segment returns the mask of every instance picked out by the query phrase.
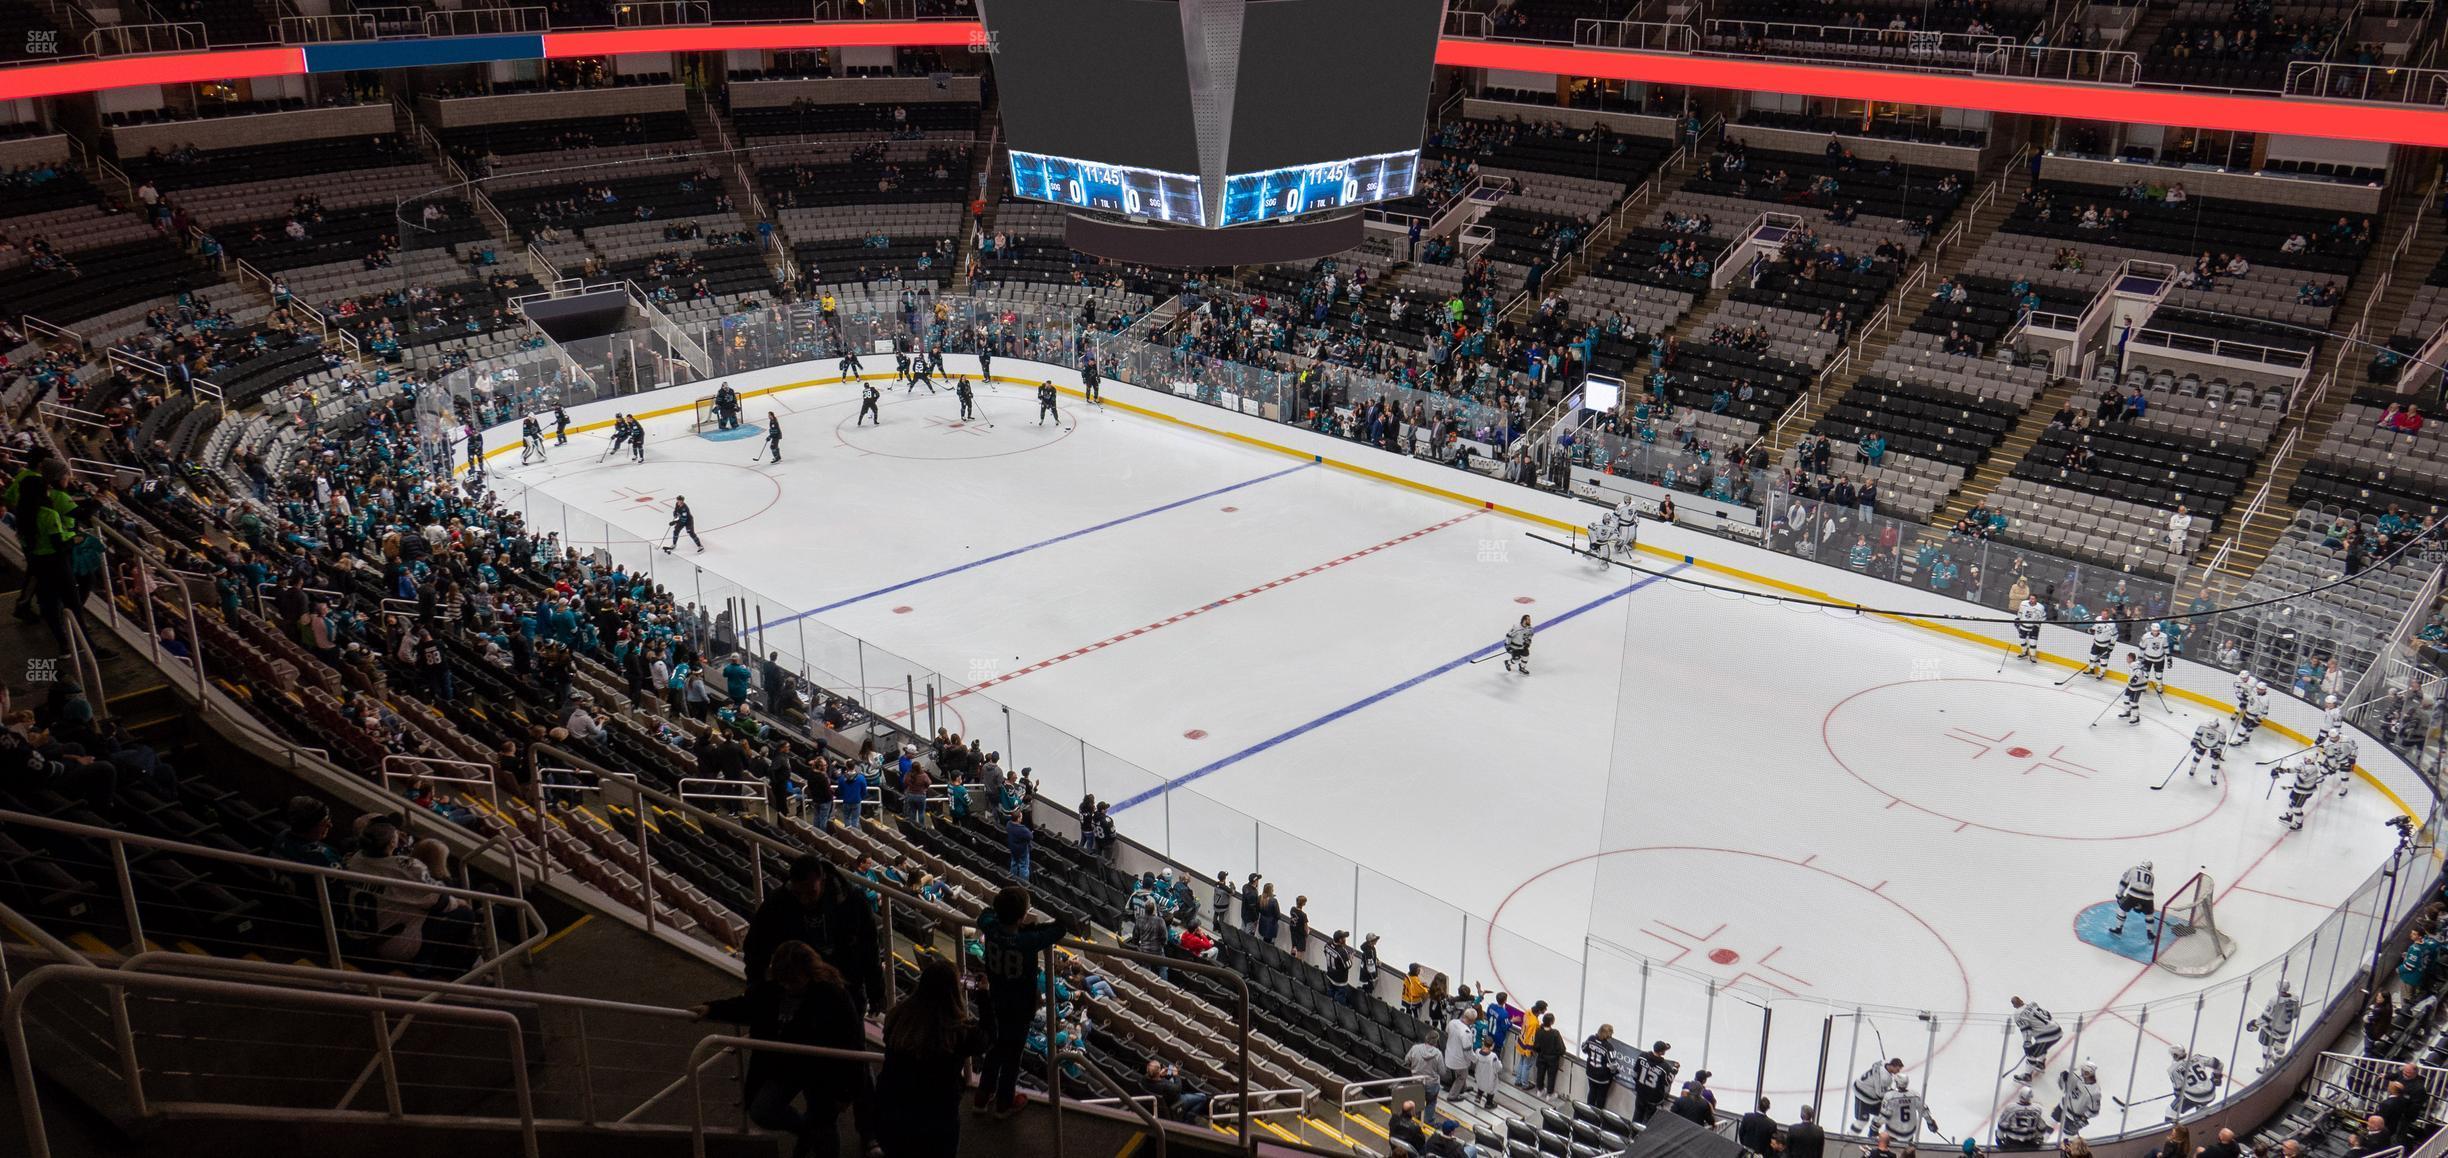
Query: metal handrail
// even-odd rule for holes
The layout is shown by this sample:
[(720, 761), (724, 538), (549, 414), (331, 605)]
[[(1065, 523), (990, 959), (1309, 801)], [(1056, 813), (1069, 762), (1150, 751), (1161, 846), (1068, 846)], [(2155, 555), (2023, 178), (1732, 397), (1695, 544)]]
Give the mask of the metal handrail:
[(699, 1041), (690, 1054), (686, 1076), (691, 1104), (691, 1145), (693, 1158), (704, 1158), (706, 1151), (706, 1126), (701, 1075), (703, 1068), (721, 1052), (736, 1050), (757, 1051), (849, 1061), (881, 1063), (886, 1055), (879, 1052), (847, 1050), (729, 1035), (711, 1035)]
[[(1235, 1031), (1237, 1092), (1245, 1097), (1250, 1089), (1250, 1041), (1253, 1024), (1248, 980), (1242, 973), (1213, 963), (1141, 952), (1080, 937), (1066, 937), (1059, 944), (1079, 954), (1122, 959), (1158, 968), (1197, 973), (1219, 979), (1235, 997)], [(632, 780), (625, 785), (639, 797), (685, 816), (703, 828), (718, 829), (760, 849), (769, 849), (787, 858), (821, 852), (752, 830), (657, 788)], [(958, 912), (881, 881), (862, 879), (857, 887), (884, 900), (885, 925), (889, 927), (891, 909), (901, 905), (953, 929), (973, 922), (973, 915)], [(527, 780), (540, 794), (542, 782), (538, 761), (548, 755), (576, 768), (614, 776), (584, 757), (547, 743), (528, 745), (531, 768)], [(1249, 1145), (1250, 1125), (1245, 1112), (1238, 1135)], [(1046, 970), (1046, 979), (1050, 983), (1053, 971)]]
[[(1141, 1122), (1155, 1142), (1157, 1158), (1162, 1158), (1167, 1152), (1168, 1141), (1167, 1132), (1154, 1112), (1154, 1096), (1133, 1096), (1127, 1093), (1119, 1082), (1078, 1048), (1068, 1048), (1056, 1054), (1056, 1061), (1077, 1064), (1093, 1083), (1110, 1092), (1115, 1103), (1129, 1110)], [(1108, 1099), (1096, 1099), (1100, 1103)]]
[[(28, 1143), (27, 1158), (50, 1158), (51, 1152), (27, 1031), (26, 1005), (34, 991), (57, 982), (87, 982), (110, 989), (117, 1032), (115, 1046), (137, 1118), (150, 1117), (153, 1111), (144, 1095), (144, 1071), (125, 1012), (128, 990), (212, 998), (256, 998), (288, 1005), (370, 1013), (376, 1028), (387, 1024), (391, 1013), (411, 1013), (503, 1029), (508, 1043), (509, 1062), (525, 1158), (539, 1158), (535, 1111), (522, 1024), (509, 1010), (430, 1005), (366, 995), (285, 989), (222, 979), (130, 972), (85, 965), (56, 964), (37, 969), (14, 986), (0, 1005), (0, 1034), (5, 1038)], [(408, 1117), (400, 1102), (397, 1063), (388, 1034), (376, 1031), (374, 1047), (385, 1081), (389, 1121)]]
[[(332, 882), (389, 888), (405, 883), (399, 878), (326, 867), (248, 853), (237, 852), (0, 809), (0, 826), (21, 826), (109, 844), (132, 931), (131, 945), (143, 945), (142, 922), (133, 902), (132, 880), (128, 878), (126, 849), (131, 846), (175, 853), (180, 858), (193, 858), (316, 878), (318, 903), (323, 915), (326, 948), (335, 967), (343, 961), (329, 887)], [(519, 943), (480, 962), (466, 976), (495, 975), (503, 962), (542, 941), (552, 931), (533, 904), (523, 899), (436, 882), (413, 884), (415, 888), (481, 905), (506, 906), (521, 914), (521, 929), (530, 930)]]

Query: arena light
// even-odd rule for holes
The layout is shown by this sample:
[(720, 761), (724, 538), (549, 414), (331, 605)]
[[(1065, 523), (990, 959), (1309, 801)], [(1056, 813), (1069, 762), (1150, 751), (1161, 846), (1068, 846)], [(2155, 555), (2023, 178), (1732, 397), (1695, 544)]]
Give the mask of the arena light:
[(2373, 103), (2352, 103), (1814, 65), (1770, 61), (1644, 53), (1521, 43), (1447, 39), (1441, 42), (1437, 61), (1446, 66), (1489, 68), (1645, 82), (1983, 110), (1992, 112), (2365, 141), (2448, 148), (2448, 110)]
[(111, 58), (0, 68), (0, 101), (75, 94), (130, 86), (190, 83), (304, 74), (307, 70), (301, 47), (278, 47)]

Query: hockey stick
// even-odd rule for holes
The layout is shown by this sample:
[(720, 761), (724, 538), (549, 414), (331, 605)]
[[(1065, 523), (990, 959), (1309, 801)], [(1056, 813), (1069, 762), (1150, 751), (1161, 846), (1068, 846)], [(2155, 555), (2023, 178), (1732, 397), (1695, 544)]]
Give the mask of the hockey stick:
[(2090, 673), (2097, 664), (2087, 664), (2065, 678), (2055, 682), (2054, 686), (2062, 687), (2085, 674)]
[(1505, 653), (1498, 651), (1472, 659), (1468, 661), (1468, 665), (1475, 665), (1490, 659), (1496, 658)]
[(2108, 1099), (2122, 1109), (2127, 1109), (2174, 1097), (2174, 1092), (2163, 1094), (2130, 1102), (2112, 1096)]
[(2099, 722), (2104, 719), (2110, 709), (2116, 706), (2121, 698), (2121, 694), (2117, 696), (2111, 696), (2101, 710), (2090, 723), (2090, 727), (2096, 727)]
[(2312, 750), (2316, 745), (2306, 745), (2293, 751), (2271, 759), (2256, 762), (2256, 766), (2265, 766), (2277, 763)]
[(2180, 757), (2176, 765), (2172, 766), (2166, 777), (2158, 784), (2152, 786), (2151, 791), (2159, 791), (2165, 789), (2172, 780), (2177, 771), (2182, 768), (2187, 759), (2191, 758), (2190, 750), (2189, 748), (2187, 754)]

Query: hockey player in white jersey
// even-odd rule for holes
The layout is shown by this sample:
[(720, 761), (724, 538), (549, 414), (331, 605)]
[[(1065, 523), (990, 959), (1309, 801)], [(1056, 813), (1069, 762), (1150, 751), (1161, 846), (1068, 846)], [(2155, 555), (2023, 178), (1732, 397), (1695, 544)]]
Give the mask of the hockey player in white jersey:
[(2017, 657), (2037, 665), (2042, 622), (2048, 618), (2047, 608), (2036, 596), (2028, 595), (2015, 614), (2015, 629), (2018, 641)]
[(2026, 1085), (2016, 1091), (2015, 1099), (1999, 1115), (1996, 1128), (1996, 1143), (2000, 1149), (2035, 1149), (2046, 1140), (2051, 1128), (2047, 1119), (2033, 1104), (2033, 1090)]
[(2342, 725), (2324, 746), (2318, 749), (2325, 778), (2336, 780), (2336, 795), (2342, 798), (2347, 795), (2359, 754), (2358, 746), (2355, 740), (2345, 734)]
[(2080, 674), (2089, 674), (2096, 680), (2105, 680), (2118, 640), (2116, 624), (2110, 620), (2103, 619), (2093, 623), (2088, 661)]
[(1615, 512), (1616, 530), (1616, 551), (1619, 556), (1629, 556), (1636, 553), (1639, 535), (1640, 516), (1631, 498), (1625, 497), (1619, 504)]
[[(1638, 506), (1633, 498), (1627, 495), (1620, 498), (1614, 512), (1619, 528), (1636, 526), (1640, 516)], [(1631, 537), (1637, 538), (1636, 530)]]
[(2276, 1065), (2286, 1052), (2288, 1043), (2300, 1011), (2300, 1000), (2293, 994), (2290, 982), (2281, 980), (2259, 1016), (2247, 1022), (2246, 1031), (2255, 1033), (2264, 1051), (2260, 1071), (2266, 1071)]
[(1611, 511), (1603, 514), (1588, 526), (1587, 554), (1602, 562), (1614, 555), (1617, 526), (1615, 517)]
[(1524, 675), (1529, 674), (1529, 660), (1534, 634), (1530, 616), (1526, 614), (1506, 634), (1504, 642), (1507, 657), (1504, 664), (1505, 669)]
[(2289, 830), (2302, 830), (2304, 808), (2318, 789), (2323, 774), (2321, 763), (2307, 754), (2281, 764), (2272, 770), (2273, 779), (2280, 780), (2288, 794), (2287, 805), (2282, 812), (2281, 821)]
[(2130, 724), (2139, 724), (2141, 720), (2141, 698), (2148, 686), (2139, 652), (2129, 651), (2125, 658), (2127, 668), (2126, 681), (2120, 692), (2121, 703), (2118, 718)]
[(2206, 758), (2208, 762), (2208, 784), (2217, 787), (2228, 738), (2224, 723), (2215, 716), (2198, 725), (2191, 741), (2191, 754), (2187, 769), (2187, 779), (2193, 778)]
[(1910, 1090), (1909, 1078), (1899, 1073), (1893, 1080), (1893, 1088), (1882, 1101), (1880, 1110), (1881, 1128), (1908, 1149), (1912, 1148), (1925, 1127), (1930, 1133), (1939, 1133), (1939, 1127), (1930, 1114), (1923, 1098)]
[(2324, 744), (2332, 738), (2343, 734), (2345, 713), (2338, 696), (2334, 694), (2324, 696), (2322, 722), (2314, 741), (2316, 745)]
[(2245, 744), (2267, 716), (2270, 706), (2268, 685), (2249, 673), (2239, 675), (2235, 723), (2229, 743), (2235, 747)]
[(1901, 1059), (1892, 1058), (1886, 1061), (1875, 1063), (1859, 1075), (1852, 1083), (1851, 1090), (1853, 1101), (1853, 1133), (1868, 1136), (1873, 1122), (1877, 1119), (1883, 1101), (1901, 1075), (1904, 1065)]
[(2144, 861), (2125, 872), (2120, 879), (2115, 898), (2118, 914), (2111, 931), (2111, 936), (2122, 936), (2128, 915), (2139, 913), (2143, 920), (2145, 933), (2155, 937), (2157, 930), (2155, 894), (2155, 876), (2152, 862)]
[(2171, 1045), (2172, 1062), (2167, 1070), (2171, 1087), (2170, 1107), (2167, 1116), (2169, 1120), (2180, 1120), (2207, 1107), (2215, 1099), (2224, 1080), (2223, 1065), (2217, 1058), (2192, 1052), (2182, 1045)]
[(2137, 644), (2141, 659), (2142, 673), (2154, 689), (2164, 694), (2166, 673), (2171, 651), (2171, 641), (2157, 622), (2152, 622)]
[(2103, 1098), (2095, 1065), (2086, 1061), (2077, 1068), (2059, 1073), (2060, 1098), (2051, 1115), (2066, 1138), (2078, 1137), (2082, 1131), (2102, 1110)]
[(2010, 1023), (2021, 1035), (2024, 1057), (2011, 1079), (2018, 1082), (2028, 1082), (2038, 1077), (2045, 1069), (2047, 1057), (2062, 1037), (2062, 1028), (2054, 1023), (2052, 1014), (2045, 1009), (2018, 996), (2012, 996), (2009, 1000), (2014, 1008)]

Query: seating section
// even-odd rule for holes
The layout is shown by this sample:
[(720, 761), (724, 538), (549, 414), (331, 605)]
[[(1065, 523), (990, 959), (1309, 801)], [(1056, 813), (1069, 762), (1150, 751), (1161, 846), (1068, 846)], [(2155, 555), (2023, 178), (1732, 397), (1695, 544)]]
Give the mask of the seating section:
[(2276, 204), (2189, 195), (2170, 201), (2181, 181), (2166, 187), (2166, 194), (2155, 198), (2139, 179), (2125, 188), (2047, 181), (2027, 194), (2002, 229), (2067, 242), (2103, 242), (2183, 257), (2186, 265), (2204, 254), (2240, 255), (2253, 265), (2275, 266), (2340, 279), (2352, 276), (2375, 236), (2375, 221), (2370, 217)]
[(2289, 62), (2319, 59), (2329, 55), (2356, 9), (2352, 3), (2323, 3), (2287, 0), (2177, 0), (2167, 23), (2143, 53), (2143, 73), (2155, 83), (2242, 90), (2279, 91), (2286, 87)]
[[(2319, 442), (2288, 492), (2289, 500), (2298, 504), (2321, 503), (2332, 509), (2374, 513), (2397, 506), (2422, 518), (2448, 511), (2448, 438), (2434, 426), (2439, 412), (2431, 403), (2368, 388), (2359, 391)], [(2422, 420), (2412, 432), (2403, 429), (2404, 422), (2386, 423), (2402, 410), (2413, 410)]]
[[(2019, 43), (2044, 27), (2053, 10), (2034, 0), (2014, 0), (1990, 6), (1937, 8), (1891, 0), (1847, 7), (1840, 12), (1798, 8), (1765, 0), (1743, 0), (1712, 11), (1704, 46), (1718, 52), (1841, 60), (1919, 68), (1936, 67), (1970, 71), (1981, 64), (1980, 49), (2000, 38)], [(1943, 34), (1933, 40), (1916, 40), (1915, 32)]]
[(1950, 127), (1932, 123), (1884, 117), (1876, 118), (1865, 128), (1860, 118), (1748, 109), (1738, 119), (1737, 124), (1810, 132), (1974, 148), (1984, 147), (1989, 137), (1986, 130)]

